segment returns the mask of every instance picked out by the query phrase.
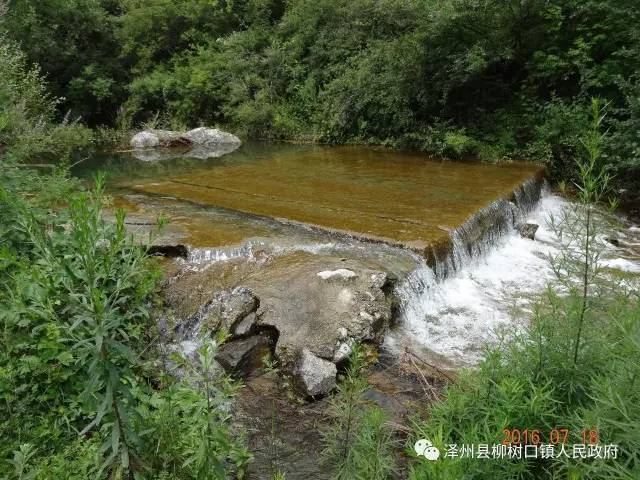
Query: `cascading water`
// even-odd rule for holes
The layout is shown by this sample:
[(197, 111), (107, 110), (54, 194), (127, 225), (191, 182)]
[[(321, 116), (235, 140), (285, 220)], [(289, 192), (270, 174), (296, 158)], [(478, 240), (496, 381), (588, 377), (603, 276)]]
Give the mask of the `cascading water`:
[(198, 265), (207, 264), (230, 260), (236, 258), (253, 258), (253, 252), (256, 247), (255, 242), (247, 242), (241, 246), (210, 248), (190, 248), (187, 263), (194, 265)]
[[(543, 244), (520, 238), (514, 231), (516, 225), (525, 220), (534, 209), (540, 210), (539, 201), (545, 184), (538, 178), (527, 181), (508, 198), (499, 199), (475, 214), (451, 233), (451, 243), (447, 251), (439, 250), (428, 263), (424, 258), (405, 249), (379, 244), (372, 248), (372, 243), (328, 236), (326, 240), (293, 238), (288, 241), (284, 239), (250, 239), (240, 246), (230, 247), (190, 249), (187, 264), (191, 270), (199, 270), (217, 262), (240, 258), (259, 261), (260, 251), (269, 255), (280, 255), (290, 251), (341, 252), (345, 254), (382, 256), (397, 259), (402, 255), (409, 257), (405, 263), (417, 265), (411, 272), (409, 268), (398, 275), (403, 279), (396, 289), (401, 305), (400, 324), (419, 343), (443, 355), (463, 358), (463, 363), (470, 363), (476, 360), (473, 350), (485, 342), (487, 332), (495, 326), (506, 322), (511, 318), (501, 302), (499, 283), (519, 282), (516, 273), (525, 275), (533, 266), (546, 263), (530, 252), (529, 244)], [(517, 271), (505, 272), (504, 265), (511, 265), (527, 252), (531, 258), (523, 259)], [(559, 198), (546, 195), (542, 203), (547, 205), (550, 199), (559, 203)], [(511, 250), (497, 247), (513, 243)], [(537, 223), (543, 224), (544, 220), (536, 219)], [(544, 235), (542, 228), (537, 237)], [(546, 279), (546, 274), (538, 277)]]
[[(450, 243), (435, 248), (424, 257), (407, 248), (355, 238), (301, 225), (280, 225), (271, 229), (275, 234), (269, 237), (255, 237), (248, 239), (241, 245), (212, 248), (191, 248), (187, 259), (183, 261), (185, 269), (197, 271), (206, 269), (219, 262), (241, 259), (259, 263), (271, 257), (302, 251), (316, 254), (366, 258), (401, 280), (395, 289), (400, 302), (399, 327), (388, 335), (386, 345), (392, 352), (410, 344), (436, 356), (446, 365), (457, 366), (472, 365), (481, 358), (483, 347), (497, 338), (501, 327), (512, 327), (527, 316), (532, 297), (543, 289), (553, 275), (546, 256), (558, 250), (559, 241), (547, 224), (548, 215), (558, 216), (569, 202), (549, 193), (541, 179), (534, 178), (525, 182), (508, 197), (499, 199), (476, 213), (450, 233)], [(603, 260), (603, 264), (626, 270), (640, 270), (639, 265), (615, 252), (613, 257)], [(534, 241), (523, 238), (515, 231), (518, 224), (527, 221), (540, 225)], [(628, 235), (636, 235), (635, 230), (629, 229)]]
[(433, 266), (437, 279), (443, 279), (466, 266), (472, 261), (488, 253), (504, 235), (513, 230), (516, 225), (522, 222), (537, 204), (545, 186), (542, 180), (535, 178), (527, 181), (514, 191), (511, 199), (503, 198), (497, 200), (474, 214), (460, 226), (451, 233), (451, 248), (438, 252), (434, 252), (433, 259)]
[[(526, 308), (526, 291), (532, 292), (544, 286), (549, 274), (545, 255), (549, 253), (550, 245), (543, 240), (550, 236), (546, 226), (546, 215), (559, 212), (564, 202), (560, 198), (549, 194), (542, 181), (533, 178), (516, 190), (511, 199), (500, 199), (478, 212), (452, 233), (450, 250), (443, 255), (437, 256), (430, 266), (423, 260), (397, 287), (396, 291), (401, 303), (400, 320), (401, 330), (411, 341), (446, 359), (454, 365), (468, 365), (479, 361), (482, 348), (501, 325), (513, 324), (516, 308)], [(528, 219), (540, 225), (536, 242), (521, 238), (515, 229), (516, 225)], [(392, 349), (397, 348), (398, 334), (391, 334), (387, 340), (387, 346)], [(513, 294), (518, 292), (522, 294), (518, 300)]]
[[(397, 286), (397, 294), (401, 300), (400, 328), (388, 336), (386, 343), (388, 349), (397, 351), (408, 343), (436, 356), (452, 367), (473, 365), (481, 359), (484, 346), (499, 340), (503, 332), (516, 326), (530, 316), (532, 302), (553, 276), (548, 257), (556, 253), (561, 243), (548, 222), (551, 216), (559, 218), (564, 209), (572, 207), (570, 202), (549, 192), (544, 185), (529, 183), (514, 193), (514, 202), (499, 200), (480, 212), (452, 234), (452, 249), (448, 257), (440, 260), (432, 267), (424, 261)], [(630, 272), (640, 272), (640, 264), (637, 259), (620, 258), (621, 251), (603, 238), (599, 240), (609, 253), (600, 265)], [(515, 226), (525, 220), (539, 225), (534, 241), (524, 238), (515, 230)], [(634, 245), (628, 237), (635, 236), (635, 228), (631, 227), (622, 234), (628, 245)], [(496, 222), (490, 223), (492, 216)]]

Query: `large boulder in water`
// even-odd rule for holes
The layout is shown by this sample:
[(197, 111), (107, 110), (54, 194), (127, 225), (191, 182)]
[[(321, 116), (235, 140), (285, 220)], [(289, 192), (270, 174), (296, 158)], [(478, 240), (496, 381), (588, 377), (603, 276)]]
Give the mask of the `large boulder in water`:
[(133, 136), (130, 142), (130, 144), (133, 149), (137, 149), (152, 148), (160, 146), (160, 141), (158, 136), (152, 132), (146, 131), (142, 131)]
[[(184, 157), (204, 159), (222, 156), (233, 151), (241, 145), (241, 141), (236, 135), (213, 128), (201, 127), (185, 132), (178, 132), (166, 130), (145, 130), (134, 135), (130, 142), (135, 157), (144, 161), (153, 161)], [(170, 151), (162, 149), (180, 147), (183, 151)]]
[(241, 142), (238, 137), (230, 133), (213, 128), (201, 127), (188, 131), (181, 136), (195, 145), (206, 146), (224, 144), (235, 144), (239, 145)]
[(138, 133), (133, 136), (130, 142), (131, 147), (134, 149), (139, 149), (163, 147), (164, 148), (191, 144), (189, 140), (182, 138), (182, 133), (166, 130), (157, 130), (146, 130)]

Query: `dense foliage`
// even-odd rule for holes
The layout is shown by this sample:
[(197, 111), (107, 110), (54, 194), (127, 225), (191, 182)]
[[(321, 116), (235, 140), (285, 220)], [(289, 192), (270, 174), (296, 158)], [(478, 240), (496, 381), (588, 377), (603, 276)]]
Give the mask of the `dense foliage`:
[(0, 68), (2, 72), (0, 79), (0, 155), (9, 160), (28, 161), (43, 157), (57, 160), (69, 158), (72, 152), (77, 152), (91, 143), (92, 135), (88, 129), (76, 122), (71, 122), (66, 119), (61, 122), (54, 122), (58, 100), (50, 96), (39, 69), (29, 66), (25, 57), (18, 47), (0, 34)]
[(62, 174), (38, 175), (4, 163), (0, 177), (0, 303), (1, 346), (0, 351), (0, 475), (7, 478), (64, 479), (111, 478), (175, 478), (222, 479), (245, 464), (248, 456), (232, 437), (225, 408), (236, 388), (223, 375), (209, 371), (215, 345), (205, 345), (197, 363), (202, 378), (188, 385), (172, 378), (165, 369), (158, 373), (158, 360), (151, 346), (155, 329), (149, 312), (157, 277), (143, 249), (127, 236), (121, 212), (113, 225), (102, 217), (103, 198), (100, 181), (93, 192), (84, 193)]
[[(628, 360), (640, 356), (640, 336), (638, 299), (621, 295), (605, 308), (593, 312), (589, 328), (585, 333), (578, 363), (571, 362), (576, 333), (575, 329), (568, 327), (575, 299), (549, 298), (553, 303), (540, 309), (529, 332), (531, 336), (504, 345), (488, 354), (479, 371), (467, 372), (446, 393), (444, 401), (433, 408), (428, 419), (417, 422), (415, 439), (428, 438), (440, 449), (442, 456), (437, 462), (416, 460), (410, 479), (415, 480), (446, 480), (454, 478), (493, 479), (554, 479), (633, 480), (640, 476), (638, 420), (640, 416), (640, 390), (637, 380), (639, 373), (638, 362)], [(588, 444), (590, 432), (597, 432), (600, 445), (618, 445), (617, 459), (530, 458), (526, 460), (457, 458), (445, 458), (450, 444), (465, 445), (488, 444), (490, 449), (508, 439), (502, 429), (529, 430), (529, 442), (553, 443), (557, 455), (560, 451), (565, 432), (553, 439), (553, 430), (567, 429), (566, 452), (572, 456), (573, 444)], [(586, 430), (586, 442), (581, 438)]]
[(502, 2), (486, 0), (251, 0), (247, 1), (215, 0), (10, 0), (4, 29), (45, 72), (54, 94), (65, 98), (59, 109), (94, 125), (129, 125), (153, 119), (172, 125), (226, 124), (253, 137), (301, 139), (337, 142), (376, 142), (414, 148), (451, 157), (479, 156), (490, 161), (513, 156), (547, 162), (558, 176), (573, 173), (571, 159), (579, 148), (578, 136), (587, 119), (586, 99), (597, 96), (612, 102), (608, 122), (613, 137), (605, 157), (622, 182), (638, 181), (640, 161), (639, 143), (640, 39), (636, 27), (640, 20), (640, 11), (635, 0), (509, 0)]
[[(7, 43), (0, 46), (3, 74), (0, 84), (2, 98), (0, 174), (0, 479), (172, 478), (223, 479), (241, 469), (249, 457), (230, 431), (228, 413), (219, 406), (227, 404), (237, 387), (222, 374), (210, 371), (215, 345), (207, 342), (200, 352), (192, 384), (175, 380), (168, 368), (160, 369), (154, 346), (154, 321), (150, 316), (158, 275), (143, 247), (133, 241), (124, 228), (124, 213), (117, 212), (115, 222), (105, 220), (102, 178), (89, 193), (67, 175), (64, 166), (38, 173), (28, 161), (54, 155), (63, 160), (87, 144), (87, 129), (76, 124), (53, 122), (55, 100), (48, 96), (37, 70), (28, 69), (18, 48)], [(172, 358), (173, 364), (182, 365), (181, 358)]]

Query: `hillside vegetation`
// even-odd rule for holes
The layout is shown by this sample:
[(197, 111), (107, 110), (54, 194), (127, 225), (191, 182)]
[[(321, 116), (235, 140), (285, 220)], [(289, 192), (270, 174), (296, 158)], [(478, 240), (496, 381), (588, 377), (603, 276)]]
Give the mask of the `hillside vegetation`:
[(450, 157), (480, 157), (491, 162), (507, 158), (530, 159), (547, 163), (555, 175), (571, 175), (572, 157), (580, 150), (578, 137), (587, 125), (589, 97), (598, 97), (611, 103), (606, 125), (613, 134), (603, 157), (626, 186), (639, 180), (640, 80), (638, 69), (640, 62), (640, 10), (635, 0), (247, 0), (12, 0), (3, 27), (9, 37), (20, 44), (29, 62), (38, 63), (54, 95), (63, 98), (57, 112), (90, 124), (125, 128), (145, 122), (167, 126), (222, 124), (251, 137), (336, 142), (370, 142), (415, 149)]

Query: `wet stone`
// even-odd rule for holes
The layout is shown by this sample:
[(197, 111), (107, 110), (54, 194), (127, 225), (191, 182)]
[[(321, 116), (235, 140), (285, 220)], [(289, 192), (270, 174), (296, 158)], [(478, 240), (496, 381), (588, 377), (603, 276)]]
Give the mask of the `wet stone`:
[(256, 322), (257, 318), (255, 312), (252, 312), (247, 315), (234, 326), (232, 333), (237, 336), (242, 336), (248, 334), (253, 328)]
[(240, 322), (253, 312), (258, 308), (259, 302), (256, 296), (249, 289), (240, 287), (235, 289), (234, 289), (224, 305), (225, 315), (223, 326), (229, 330), (232, 330), (236, 324)]
[(262, 366), (264, 357), (270, 355), (271, 349), (271, 340), (265, 335), (256, 335), (244, 339), (234, 340), (224, 344), (219, 349), (215, 357), (220, 364), (228, 373), (242, 376), (246, 376), (258, 369)]
[(188, 258), (189, 250), (187, 246), (180, 244), (174, 245), (152, 245), (147, 248), (148, 255), (153, 256), (161, 256), (175, 258)]
[(296, 374), (300, 387), (306, 395), (313, 397), (327, 394), (335, 388), (337, 370), (336, 365), (332, 362), (318, 357), (308, 350), (304, 348), (300, 354), (296, 371)]
[(539, 227), (539, 225), (532, 223), (523, 223), (516, 226), (516, 229), (524, 239), (525, 238), (532, 240), (535, 240), (535, 234)]

